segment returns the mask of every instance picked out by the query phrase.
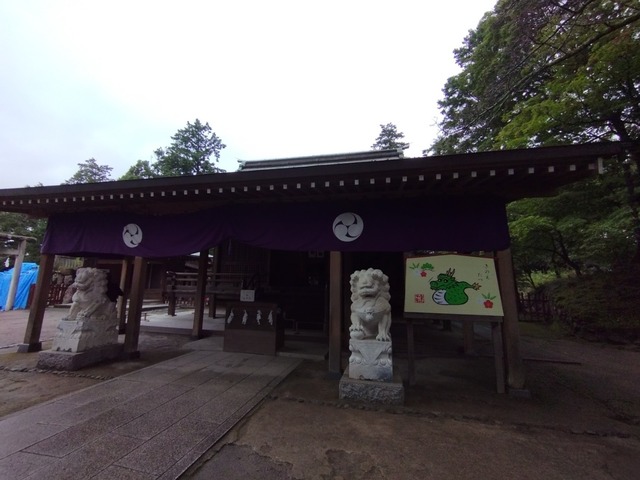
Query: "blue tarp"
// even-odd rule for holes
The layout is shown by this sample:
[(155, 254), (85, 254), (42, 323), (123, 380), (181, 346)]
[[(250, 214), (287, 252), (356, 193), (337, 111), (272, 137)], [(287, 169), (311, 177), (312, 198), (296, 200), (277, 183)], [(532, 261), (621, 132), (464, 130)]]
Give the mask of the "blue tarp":
[[(38, 272), (38, 264), (25, 262), (22, 265), (19, 281), (13, 308), (16, 309), (26, 309), (30, 286), (36, 283)], [(4, 310), (7, 303), (7, 298), (9, 291), (14, 270), (13, 268), (0, 273), (0, 310)]]

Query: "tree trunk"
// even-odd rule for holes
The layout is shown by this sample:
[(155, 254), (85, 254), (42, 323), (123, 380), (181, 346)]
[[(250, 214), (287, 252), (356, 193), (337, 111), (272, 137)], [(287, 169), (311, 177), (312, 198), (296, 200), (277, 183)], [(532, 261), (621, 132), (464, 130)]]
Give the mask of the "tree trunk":
[(573, 269), (577, 277), (581, 277), (582, 273), (581, 271), (581, 267), (579, 263), (571, 259), (570, 255), (566, 247), (562, 234), (557, 230), (556, 233), (554, 242), (557, 247), (557, 252), (561, 260), (568, 266)]

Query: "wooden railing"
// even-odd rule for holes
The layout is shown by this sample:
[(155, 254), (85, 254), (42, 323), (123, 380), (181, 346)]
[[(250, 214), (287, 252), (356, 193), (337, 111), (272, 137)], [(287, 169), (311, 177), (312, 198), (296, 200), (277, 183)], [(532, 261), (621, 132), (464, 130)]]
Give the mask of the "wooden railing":
[(68, 288), (68, 285), (60, 284), (55, 284), (50, 286), (48, 294), (47, 306), (51, 306), (55, 305), (62, 304), (65, 293)]
[(557, 320), (564, 322), (569, 322), (569, 315), (564, 311), (553, 303), (551, 299), (543, 293), (521, 293), (519, 295), (519, 317), (520, 321), (539, 322), (549, 324)]
[[(217, 300), (239, 300), (241, 289), (258, 289), (260, 285), (260, 276), (256, 274), (251, 275), (223, 273), (208, 273), (205, 293), (209, 306), (209, 315), (214, 316)], [(168, 315), (175, 315), (176, 306), (193, 306), (195, 302), (198, 273), (174, 272), (167, 272), (165, 297), (168, 301)]]

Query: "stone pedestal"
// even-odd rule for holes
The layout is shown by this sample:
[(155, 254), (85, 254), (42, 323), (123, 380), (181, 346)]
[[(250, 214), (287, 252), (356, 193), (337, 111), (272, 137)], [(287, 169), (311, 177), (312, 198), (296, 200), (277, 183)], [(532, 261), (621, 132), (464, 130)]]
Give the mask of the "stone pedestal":
[(350, 338), (349, 348), (352, 353), (349, 359), (349, 378), (360, 380), (385, 381), (392, 381), (393, 377), (393, 367), (391, 354), (392, 350), (392, 345), (391, 341), (380, 341), (373, 339), (363, 339), (361, 340)]
[(361, 380), (350, 378), (350, 367), (348, 367), (340, 381), (339, 386), (339, 399), (353, 400), (359, 402), (388, 405), (404, 405), (404, 387), (400, 375), (396, 374), (392, 381), (385, 382), (366, 380)]
[(118, 323), (116, 317), (103, 315), (90, 318), (80, 317), (76, 320), (62, 319), (59, 324), (57, 334), (54, 336), (51, 350), (55, 351), (76, 353), (86, 351), (93, 348), (118, 343)]
[(349, 365), (340, 381), (339, 390), (339, 398), (369, 403), (393, 405), (400, 405), (404, 403), (404, 386), (399, 375), (394, 375), (392, 359), (392, 341), (380, 341), (373, 339), (355, 339), (351, 338), (349, 348), (352, 353), (349, 359)]
[(51, 350), (40, 352), (37, 366), (44, 369), (65, 370), (71, 371), (102, 362), (115, 360), (121, 358), (123, 354), (123, 345), (118, 343), (118, 319), (110, 310), (108, 314), (90, 317), (78, 316), (76, 320), (62, 319), (58, 326), (58, 331), (53, 339)]
[(105, 362), (116, 360), (123, 358), (124, 344), (112, 344), (92, 348), (86, 351), (73, 353), (71, 352), (53, 351), (49, 350), (40, 352), (38, 358), (37, 368), (54, 370), (73, 371), (81, 369), (85, 367)]

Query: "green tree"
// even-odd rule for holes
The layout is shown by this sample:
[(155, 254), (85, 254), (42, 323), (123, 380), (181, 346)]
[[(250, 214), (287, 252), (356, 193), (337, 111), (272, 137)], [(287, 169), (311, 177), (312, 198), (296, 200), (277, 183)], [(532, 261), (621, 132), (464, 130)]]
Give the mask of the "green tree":
[(536, 270), (552, 270), (556, 272), (569, 268), (579, 277), (587, 268), (602, 269), (618, 266), (619, 262), (630, 257), (633, 252), (633, 240), (632, 229), (619, 176), (610, 175), (598, 177), (566, 187), (555, 197), (526, 199), (510, 204), (508, 210), (514, 254), (518, 258), (517, 263), (523, 273), (527, 275)]
[(78, 184), (103, 182), (111, 180), (111, 176), (112, 167), (105, 165), (98, 165), (94, 158), (90, 158), (84, 162), (77, 164), (79, 168), (77, 172), (70, 178), (63, 183), (68, 184)]
[[(38, 263), (40, 259), (40, 249), (47, 223), (46, 219), (30, 217), (22, 214), (9, 212), (0, 212), (0, 232), (3, 233), (36, 238), (35, 242), (31, 241), (27, 242), (25, 257), (25, 261)], [(15, 248), (14, 242), (8, 241), (3, 241), (4, 246)], [(2, 257), (1, 261), (5, 261)]]
[[(640, 138), (640, 10), (638, 0), (575, 0), (571, 2), (552, 0), (500, 0), (492, 12), (487, 13), (454, 54), (463, 71), (446, 82), (443, 99), (439, 103), (442, 115), (439, 135), (429, 151), (438, 154), (611, 140), (635, 142), (628, 155), (619, 159), (617, 164), (608, 165), (605, 179), (607, 198), (615, 196), (618, 202), (608, 203), (605, 209), (598, 207), (599, 186), (591, 182), (583, 184), (592, 192), (582, 204), (582, 211), (560, 225), (560, 216), (540, 215), (551, 222), (554, 232), (579, 233), (586, 236), (593, 245), (601, 244), (602, 236), (635, 243), (633, 257), (640, 262), (640, 225), (639, 212), (640, 159), (637, 146)], [(568, 259), (582, 258), (578, 263), (584, 263), (589, 255), (596, 254), (584, 245), (574, 244)], [(522, 214), (536, 214), (548, 204), (560, 208), (557, 202), (543, 200), (528, 207), (537, 209)], [(578, 219), (592, 217), (591, 212), (598, 212), (599, 218), (590, 218), (588, 225)], [(525, 223), (533, 224), (530, 218)]]
[[(441, 133), (430, 149), (436, 153), (449, 153), (505, 147), (532, 146), (612, 138), (610, 136), (638, 138), (638, 83), (640, 61), (636, 52), (639, 44), (640, 6), (636, 0), (575, 0), (571, 2), (559, 2), (555, 0), (500, 0), (492, 12), (487, 13), (476, 29), (469, 34), (462, 47), (454, 52), (457, 63), (462, 67), (461, 73), (449, 79), (444, 90), (444, 98), (439, 104), (444, 119), (440, 122)], [(619, 118), (623, 125), (614, 125)]]
[[(202, 124), (198, 118), (194, 123), (187, 122), (187, 126), (179, 130), (171, 137), (173, 141), (171, 145), (165, 149), (159, 149), (154, 152), (158, 160), (153, 164), (153, 168), (159, 176), (174, 176), (195, 175), (222, 172), (216, 165), (219, 160), (221, 150), (227, 147), (212, 130), (208, 123)], [(214, 159), (210, 160), (213, 155)]]
[(392, 122), (385, 125), (381, 124), (380, 126), (381, 130), (375, 142), (371, 147), (374, 150), (399, 149), (404, 150), (410, 147), (409, 143), (402, 142), (405, 134), (397, 131), (397, 127)]
[(138, 160), (135, 165), (129, 168), (127, 172), (118, 179), (121, 180), (125, 180), (144, 179), (153, 178), (158, 176), (153, 166), (149, 161), (145, 160)]

